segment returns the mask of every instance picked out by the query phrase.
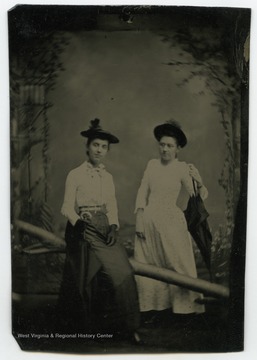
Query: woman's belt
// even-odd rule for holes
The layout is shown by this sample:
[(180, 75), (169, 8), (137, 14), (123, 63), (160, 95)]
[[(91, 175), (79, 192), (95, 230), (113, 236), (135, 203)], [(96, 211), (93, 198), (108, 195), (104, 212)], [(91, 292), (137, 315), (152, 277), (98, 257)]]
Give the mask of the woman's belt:
[(104, 205), (94, 205), (90, 206), (80, 206), (79, 208), (79, 212), (82, 211), (99, 211), (104, 208)]

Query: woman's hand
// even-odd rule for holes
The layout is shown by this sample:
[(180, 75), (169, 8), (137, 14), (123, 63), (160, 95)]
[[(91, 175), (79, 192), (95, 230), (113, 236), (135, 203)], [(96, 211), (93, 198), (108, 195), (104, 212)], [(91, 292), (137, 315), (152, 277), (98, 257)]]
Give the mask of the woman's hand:
[(189, 168), (189, 174), (197, 183), (197, 187), (199, 188), (203, 186), (202, 179), (196, 167), (192, 164), (188, 164)]
[(192, 178), (197, 182), (197, 189), (203, 201), (204, 200), (208, 197), (208, 192), (207, 188), (203, 185), (202, 179), (198, 171), (194, 165), (192, 164), (188, 164), (189, 168), (189, 173)]
[(117, 225), (113, 224), (111, 225), (110, 226), (110, 230), (107, 236), (106, 245), (111, 246), (115, 244), (117, 240), (117, 236), (118, 234), (117, 229)]
[(140, 238), (145, 239), (144, 229), (143, 216), (143, 209), (139, 209), (137, 210), (136, 219), (136, 235)]

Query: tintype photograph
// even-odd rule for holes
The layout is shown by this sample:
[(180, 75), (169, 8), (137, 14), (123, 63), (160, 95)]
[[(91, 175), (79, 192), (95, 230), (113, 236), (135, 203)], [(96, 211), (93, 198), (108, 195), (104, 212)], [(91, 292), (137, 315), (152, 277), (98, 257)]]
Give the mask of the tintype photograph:
[(12, 333), (22, 350), (82, 354), (179, 353), (220, 353), (244, 351), (244, 314), (248, 140), (250, 9), (245, 8), (162, 6), (106, 6), (18, 5), (8, 11), (10, 100), (12, 307)]

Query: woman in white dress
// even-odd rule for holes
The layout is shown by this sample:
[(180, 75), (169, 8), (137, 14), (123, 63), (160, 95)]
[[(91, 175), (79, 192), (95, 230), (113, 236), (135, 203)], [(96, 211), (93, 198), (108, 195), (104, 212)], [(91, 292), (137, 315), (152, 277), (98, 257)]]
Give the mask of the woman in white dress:
[[(183, 185), (191, 197), (194, 193), (192, 179), (196, 181), (198, 190), (203, 200), (208, 196), (207, 190), (203, 185), (202, 180), (196, 168), (191, 164), (179, 161), (177, 157), (179, 150), (188, 143), (185, 135), (178, 124), (172, 121), (158, 126), (154, 130), (154, 134), (159, 144), (160, 159), (149, 160), (136, 198), (136, 228), (135, 251), (135, 260), (145, 263), (172, 270), (196, 278), (197, 274), (191, 237), (187, 229), (187, 224), (182, 210), (177, 206), (176, 201)], [(140, 308), (141, 312), (161, 311), (170, 308), (174, 314), (186, 314), (201, 313), (205, 311), (204, 306), (194, 301), (202, 295), (180, 287), (144, 277), (137, 276), (136, 279), (138, 288)]]

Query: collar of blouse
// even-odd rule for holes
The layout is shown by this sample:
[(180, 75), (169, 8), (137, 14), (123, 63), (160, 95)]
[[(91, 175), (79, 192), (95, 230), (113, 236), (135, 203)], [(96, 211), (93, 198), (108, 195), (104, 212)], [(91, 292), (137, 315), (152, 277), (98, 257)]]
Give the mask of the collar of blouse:
[(103, 170), (105, 170), (105, 166), (102, 164), (96, 165), (98, 166), (94, 166), (88, 161), (86, 161), (86, 168), (89, 173), (93, 175), (93, 174), (98, 173), (101, 177)]

